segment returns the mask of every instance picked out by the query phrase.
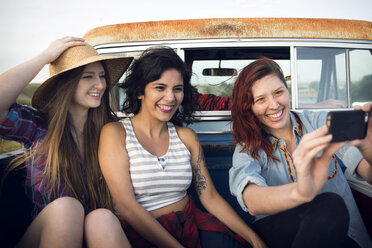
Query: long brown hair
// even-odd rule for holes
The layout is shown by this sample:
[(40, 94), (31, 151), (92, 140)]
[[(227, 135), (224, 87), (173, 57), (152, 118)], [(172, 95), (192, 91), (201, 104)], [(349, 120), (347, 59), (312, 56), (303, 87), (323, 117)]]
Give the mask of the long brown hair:
[[(101, 172), (98, 160), (98, 148), (100, 131), (104, 124), (116, 120), (115, 115), (110, 106), (110, 96), (111, 84), (106, 65), (102, 62), (105, 71), (107, 87), (102, 98), (100, 106), (96, 108), (92, 108), (88, 110), (88, 116), (83, 129), (84, 155), (80, 156), (78, 148), (71, 133), (74, 130), (71, 121), (71, 117), (68, 111), (73, 97), (80, 79), (83, 73), (84, 66), (65, 72), (58, 76), (55, 88), (56, 92), (48, 103), (43, 108), (39, 110), (47, 124), (47, 132), (45, 137), (41, 144), (28, 153), (17, 158), (15, 162), (11, 163), (8, 172), (19, 167), (28, 160), (33, 158), (37, 159), (41, 157), (45, 154), (47, 158), (45, 172), (42, 178), (36, 178), (36, 184), (43, 180), (44, 190), (42, 193), (50, 196), (49, 202), (57, 198), (62, 187), (65, 187), (66, 195), (71, 196), (81, 201), (88, 212), (94, 209), (102, 207), (112, 209), (112, 201), (106, 184)], [(83, 157), (84, 161), (80, 158)]]
[(253, 99), (252, 87), (255, 82), (268, 75), (274, 74), (282, 81), (286, 88), (288, 88), (282, 71), (279, 65), (274, 61), (266, 57), (262, 57), (248, 65), (242, 70), (237, 79), (234, 86), (232, 98), (232, 105), (231, 109), (233, 136), (236, 143), (241, 145), (244, 152), (250, 152), (253, 158), (258, 159), (258, 152), (262, 148), (269, 158), (276, 160), (275, 156), (273, 154), (273, 150), (272, 145), (268, 139), (269, 135), (265, 130), (262, 123), (257, 118), (251, 109), (254, 102)]

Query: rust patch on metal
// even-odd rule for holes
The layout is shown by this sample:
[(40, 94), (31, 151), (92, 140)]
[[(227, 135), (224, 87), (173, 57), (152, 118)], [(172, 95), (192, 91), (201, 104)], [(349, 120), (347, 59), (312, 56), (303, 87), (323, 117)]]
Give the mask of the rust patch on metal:
[(344, 39), (367, 40), (372, 41), (372, 22), (353, 20), (331, 19), (291, 18), (223, 18), (219, 19), (205, 19), (162, 21), (129, 23), (117, 24), (98, 27), (87, 32), (84, 37), (89, 44), (94, 45), (124, 42), (156, 41), (169, 40), (198, 39), (231, 38), (310, 38), (333, 39)]

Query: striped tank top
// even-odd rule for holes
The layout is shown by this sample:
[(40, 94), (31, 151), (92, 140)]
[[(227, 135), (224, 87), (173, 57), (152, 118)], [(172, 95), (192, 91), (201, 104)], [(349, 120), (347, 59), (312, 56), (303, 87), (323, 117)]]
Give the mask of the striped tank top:
[(129, 159), (129, 169), (135, 196), (138, 202), (148, 211), (154, 210), (171, 204), (179, 201), (185, 196), (192, 180), (192, 171), (190, 161), (191, 156), (189, 151), (178, 136), (173, 123), (167, 122), (169, 137), (169, 145), (167, 153), (161, 157), (153, 155), (143, 148), (137, 139), (132, 126), (130, 118), (126, 118), (121, 120), (126, 131), (126, 147)]

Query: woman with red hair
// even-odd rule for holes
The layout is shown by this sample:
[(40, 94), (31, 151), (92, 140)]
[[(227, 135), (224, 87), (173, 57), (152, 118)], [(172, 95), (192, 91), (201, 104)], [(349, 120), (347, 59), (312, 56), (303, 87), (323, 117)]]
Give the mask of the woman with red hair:
[(233, 91), (231, 112), (232, 116), (234, 139), (237, 144), (233, 157), (233, 166), (230, 170), (230, 189), (243, 209), (257, 218), (252, 226), (270, 247), (370, 247), (370, 241), (349, 187), (339, 165), (340, 161), (368, 181), (368, 175), (363, 174), (363, 168), (372, 168), (356, 148), (342, 143), (330, 143), (332, 138), (325, 124), (327, 113), (310, 111), (298, 112), (290, 111), (290, 99), (287, 85), (280, 66), (270, 58), (260, 58), (244, 68), (237, 79)]

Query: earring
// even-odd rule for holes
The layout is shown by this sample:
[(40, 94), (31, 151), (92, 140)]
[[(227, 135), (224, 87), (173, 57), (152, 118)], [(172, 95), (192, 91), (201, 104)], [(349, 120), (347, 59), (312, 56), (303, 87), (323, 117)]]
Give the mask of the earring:
[(184, 110), (183, 106), (181, 104), (178, 109), (179, 113), (181, 113), (182, 114)]

